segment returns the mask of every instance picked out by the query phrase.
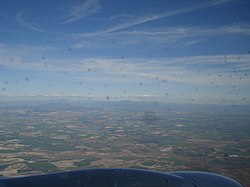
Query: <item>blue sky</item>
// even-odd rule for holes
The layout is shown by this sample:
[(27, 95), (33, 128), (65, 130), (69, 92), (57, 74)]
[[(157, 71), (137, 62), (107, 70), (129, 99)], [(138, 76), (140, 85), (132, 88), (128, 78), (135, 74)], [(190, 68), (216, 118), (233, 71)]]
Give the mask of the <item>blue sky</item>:
[(53, 1), (45, 0), (41, 1), (27, 0), (2, 0), (0, 5), (0, 96), (86, 96), (91, 98), (128, 99), (150, 100), (177, 103), (211, 103), (234, 104), (250, 104), (250, 2), (246, 0), (191, 0), (187, 1), (177, 0), (99, 0)]

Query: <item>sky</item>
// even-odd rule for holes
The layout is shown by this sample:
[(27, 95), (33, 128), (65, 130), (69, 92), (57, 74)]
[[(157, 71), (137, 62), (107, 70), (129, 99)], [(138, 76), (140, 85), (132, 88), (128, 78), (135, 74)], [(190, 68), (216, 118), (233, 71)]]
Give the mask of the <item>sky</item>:
[(50, 0), (1, 0), (0, 5), (0, 99), (9, 96), (79, 96), (109, 100), (144, 100), (174, 103), (245, 104), (250, 104), (250, 0), (190, 0), (186, 1), (178, 0)]

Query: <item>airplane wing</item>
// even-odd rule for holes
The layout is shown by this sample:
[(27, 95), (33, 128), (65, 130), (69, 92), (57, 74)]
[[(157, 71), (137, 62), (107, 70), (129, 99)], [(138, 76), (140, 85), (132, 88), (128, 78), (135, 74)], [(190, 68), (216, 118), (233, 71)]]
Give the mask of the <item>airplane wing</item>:
[(0, 187), (243, 187), (238, 182), (232, 179), (219, 175), (211, 173), (190, 171), (176, 172), (168, 173), (151, 171), (147, 170), (127, 169), (85, 169), (87, 170), (69, 171), (58, 173), (44, 174), (31, 176), (19, 177), (4, 178), (0, 178)]

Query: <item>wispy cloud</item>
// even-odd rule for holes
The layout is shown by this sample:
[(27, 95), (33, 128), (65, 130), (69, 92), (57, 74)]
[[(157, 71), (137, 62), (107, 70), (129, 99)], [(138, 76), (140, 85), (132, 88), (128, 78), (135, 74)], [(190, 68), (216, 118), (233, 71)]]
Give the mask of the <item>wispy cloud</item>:
[[(196, 85), (209, 85), (213, 82), (214, 84), (227, 85), (238, 84), (240, 85), (249, 83), (250, 79), (248, 75), (250, 72), (250, 67), (249, 63), (250, 59), (250, 55), (230, 55), (226, 56), (220, 55), (213, 55), (209, 56), (197, 56), (181, 58), (148, 59), (142, 58), (116, 59), (99, 58), (79, 59), (78, 61), (70, 60), (76, 63), (70, 63), (66, 61), (63, 61), (63, 66), (58, 67), (55, 65), (56, 70), (63, 70), (73, 74), (78, 73), (85, 73), (91, 70), (94, 74), (89, 74), (89, 78), (101, 81), (106, 78), (111, 81), (115, 78), (117, 82), (129, 81), (133, 82), (136, 80), (140, 80), (144, 82), (161, 81), (168, 81), (174, 83), (178, 83)], [(125, 80), (122, 76), (125, 75)]]
[(23, 19), (23, 14), (24, 14), (23, 12), (19, 12), (16, 17), (17, 22), (22, 25), (29, 29), (39, 32), (43, 33), (47, 33), (48, 32), (44, 30), (33, 24), (28, 22)]
[(98, 12), (99, 11), (101, 7), (99, 1), (97, 0), (86, 0), (85, 2), (80, 5), (75, 5), (71, 7), (69, 7), (68, 16), (67, 14), (66, 18), (63, 23), (65, 24), (77, 21), (87, 17)]
[[(6, 46), (2, 45), (1, 44), (0, 61), (2, 68), (40, 71), (52, 75), (56, 74), (65, 77), (82, 80), (99, 81), (108, 80), (118, 82), (122, 82), (126, 81), (133, 82), (136, 80), (144, 82), (161, 81), (166, 81), (176, 83), (198, 85), (222, 84), (229, 85), (244, 85), (242, 84), (248, 85), (250, 80), (250, 63), (250, 55), (217, 55), (199, 56), (169, 58), (152, 59), (142, 58), (128, 58), (124, 59), (110, 58), (68, 58), (58, 57), (46, 59), (44, 64), (43, 59), (25, 59), (25, 52), (21, 53), (18, 52), (18, 48), (25, 48), (25, 46), (16, 46), (17, 49), (8, 50)], [(36, 50), (43, 52), (45, 50), (37, 48)], [(30, 52), (30, 46), (26, 50)]]
[[(250, 35), (250, 25), (248, 24), (231, 24), (233, 25), (228, 25), (217, 27), (171, 27), (151, 29), (138, 30), (122, 31), (114, 33), (111, 34), (114, 35), (140, 35), (157, 36), (170, 35), (171, 37), (176, 36), (180, 36), (184, 37), (189, 36), (206, 35), (210, 35), (239, 34)], [(109, 34), (107, 35), (112, 35), (110, 34)]]
[(136, 28), (124, 30), (98, 35), (93, 36), (92, 33), (84, 33), (71, 35), (71, 38), (77, 42), (72, 44), (72, 48), (76, 49), (87, 48), (93, 49), (98, 48), (107, 49), (113, 47), (111, 41), (118, 41), (115, 46), (118, 48), (122, 48), (128, 46), (141, 46), (150, 44), (150, 46), (154, 47), (160, 44), (161, 45), (168, 46), (173, 45), (178, 47), (177, 44), (178, 44), (182, 47), (194, 45), (198, 45), (207, 41), (215, 38), (221, 36), (234, 36), (234, 38), (244, 38), (250, 36), (250, 24), (229, 24), (231, 25), (217, 26), (212, 26), (202, 27), (198, 26), (192, 27), (188, 26), (184, 27), (178, 27), (146, 28), (141, 29)]
[(211, 1), (201, 4), (189, 7), (171, 11), (167, 11), (162, 13), (152, 14), (144, 16), (139, 16), (126, 22), (116, 25), (113, 26), (109, 28), (101, 30), (102, 31), (97, 31), (89, 33), (80, 33), (77, 35), (82, 36), (93, 36), (106, 34), (122, 30), (135, 26), (149, 22), (157, 20), (168, 17), (170, 17), (182, 14), (196, 10), (206, 8), (215, 6), (233, 1), (236, 1), (234, 0), (222, 0), (218, 1)]

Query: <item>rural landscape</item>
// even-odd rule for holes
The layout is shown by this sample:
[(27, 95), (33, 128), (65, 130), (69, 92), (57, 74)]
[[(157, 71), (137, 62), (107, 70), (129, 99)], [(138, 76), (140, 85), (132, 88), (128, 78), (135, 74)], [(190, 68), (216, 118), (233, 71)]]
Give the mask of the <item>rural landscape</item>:
[(234, 178), (246, 186), (250, 185), (250, 112), (250, 107), (246, 105), (237, 106), (233, 105), (169, 104), (153, 102), (119, 101), (99, 101), (64, 99), (57, 98), (53, 99), (30, 101), (1, 101), (0, 110), (0, 173), (1, 177), (10, 176), (28, 175), (88, 168), (135, 168), (162, 171), (190, 170), (207, 171), (219, 173)]

